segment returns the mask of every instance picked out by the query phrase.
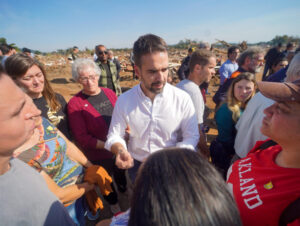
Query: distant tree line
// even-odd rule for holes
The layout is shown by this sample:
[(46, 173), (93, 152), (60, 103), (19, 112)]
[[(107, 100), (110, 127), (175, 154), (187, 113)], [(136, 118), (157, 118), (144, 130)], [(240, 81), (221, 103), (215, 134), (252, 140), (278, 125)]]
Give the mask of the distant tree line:
[[(283, 43), (281, 44), (285, 45), (289, 42), (293, 42), (297, 44), (300, 44), (300, 39), (298, 36), (278, 35), (271, 40), (267, 42), (262, 42), (247, 44), (250, 45), (267, 45), (274, 46), (278, 44), (279, 43)], [(177, 44), (171, 45), (169, 45), (170, 47), (180, 49), (187, 49), (191, 47), (195, 47), (199, 45), (200, 42), (196, 40), (188, 39), (183, 39), (185, 40), (180, 40)], [(72, 51), (72, 47), (65, 49), (60, 49), (48, 53), (39, 51), (40, 50), (31, 50), (33, 53), (46, 55), (47, 54), (54, 54), (67, 55), (71, 53)], [(21, 48), (15, 45), (17, 44), (14, 43), (8, 44), (6, 38), (2, 37), (0, 39), (0, 44), (7, 44), (11, 46), (17, 50), (19, 53), (21, 50)], [(86, 47), (84, 51), (85, 52), (89, 54), (93, 54), (94, 50)], [(120, 49), (113, 49), (115, 50), (124, 51), (128, 50), (128, 48), (124, 48)], [(222, 44), (218, 43), (219, 44), (214, 44), (214, 46), (222, 46)], [(236, 45), (236, 43), (235, 43), (231, 43), (229, 44)]]
[[(280, 43), (282, 43), (282, 45), (285, 45), (290, 42), (293, 42), (297, 44), (300, 44), (300, 37), (296, 36), (280, 35), (282, 36), (278, 35), (271, 40), (266, 42), (250, 43), (246, 43), (249, 45), (266, 45), (275, 46)], [(186, 39), (182, 40), (180, 40), (177, 44), (171, 45), (170, 46), (175, 48), (182, 49), (188, 49), (186, 48), (193, 47), (198, 46), (198, 45), (200, 42), (196, 40)], [(219, 44), (214, 44), (214, 46), (222, 46), (222, 44), (218, 43)], [(236, 45), (239, 43), (228, 43), (232, 45)], [(224, 45), (223, 47), (225, 47)]]

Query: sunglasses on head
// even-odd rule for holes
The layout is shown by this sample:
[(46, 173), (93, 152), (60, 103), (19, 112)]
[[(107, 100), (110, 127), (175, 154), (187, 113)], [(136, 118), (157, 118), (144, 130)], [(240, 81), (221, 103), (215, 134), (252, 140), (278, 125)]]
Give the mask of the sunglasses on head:
[(108, 53), (108, 51), (98, 51), (99, 56), (100, 55), (105, 55), (103, 54), (107, 55)]

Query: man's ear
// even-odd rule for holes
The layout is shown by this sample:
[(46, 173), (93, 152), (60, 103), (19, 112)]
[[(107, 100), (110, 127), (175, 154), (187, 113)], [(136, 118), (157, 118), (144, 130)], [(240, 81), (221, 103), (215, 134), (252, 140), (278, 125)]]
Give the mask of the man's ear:
[(199, 72), (200, 70), (201, 72), (203, 68), (200, 64), (196, 64), (194, 67), (194, 72), (195, 70)]
[(248, 56), (245, 58), (245, 64), (248, 65), (250, 64), (252, 59)]
[(134, 70), (136, 75), (140, 80), (141, 74), (141, 68), (136, 65), (134, 65)]

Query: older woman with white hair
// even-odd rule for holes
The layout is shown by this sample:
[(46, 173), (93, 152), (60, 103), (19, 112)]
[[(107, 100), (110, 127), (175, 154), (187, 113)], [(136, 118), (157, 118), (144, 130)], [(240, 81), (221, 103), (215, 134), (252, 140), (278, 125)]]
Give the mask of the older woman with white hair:
[[(120, 192), (126, 192), (126, 182), (125, 171), (117, 168), (114, 163), (115, 159), (112, 153), (104, 149), (104, 145), (110, 124), (112, 114), (117, 98), (116, 94), (112, 90), (98, 86), (98, 81), (101, 75), (101, 69), (90, 59), (86, 59), (80, 58), (75, 60), (72, 66), (72, 75), (75, 81), (82, 85), (82, 90), (71, 99), (68, 104), (68, 108), (69, 126), (76, 142), (83, 152), (91, 162), (102, 166), (107, 170), (110, 175), (113, 175)], [(115, 213), (120, 211), (116, 192), (112, 192), (112, 193), (104, 197), (110, 205), (112, 212)]]

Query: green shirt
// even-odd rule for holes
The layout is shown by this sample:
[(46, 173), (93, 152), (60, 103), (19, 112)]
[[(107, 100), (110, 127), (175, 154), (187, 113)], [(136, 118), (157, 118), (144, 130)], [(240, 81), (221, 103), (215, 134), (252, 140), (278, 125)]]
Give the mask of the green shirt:
[[(122, 93), (120, 85), (118, 80), (117, 79), (117, 71), (116, 66), (113, 62), (107, 61), (107, 65), (105, 65), (100, 61), (98, 60), (97, 59), (96, 63), (100, 68), (101, 69), (101, 73), (100, 78), (98, 83), (100, 87), (110, 88), (111, 89), (112, 87), (110, 86), (112, 83), (113, 88), (112, 90), (115, 91), (116, 95), (118, 96)], [(109, 70), (111, 74), (107, 73), (107, 69), (106, 71), (105, 68), (106, 66), (109, 67)]]

